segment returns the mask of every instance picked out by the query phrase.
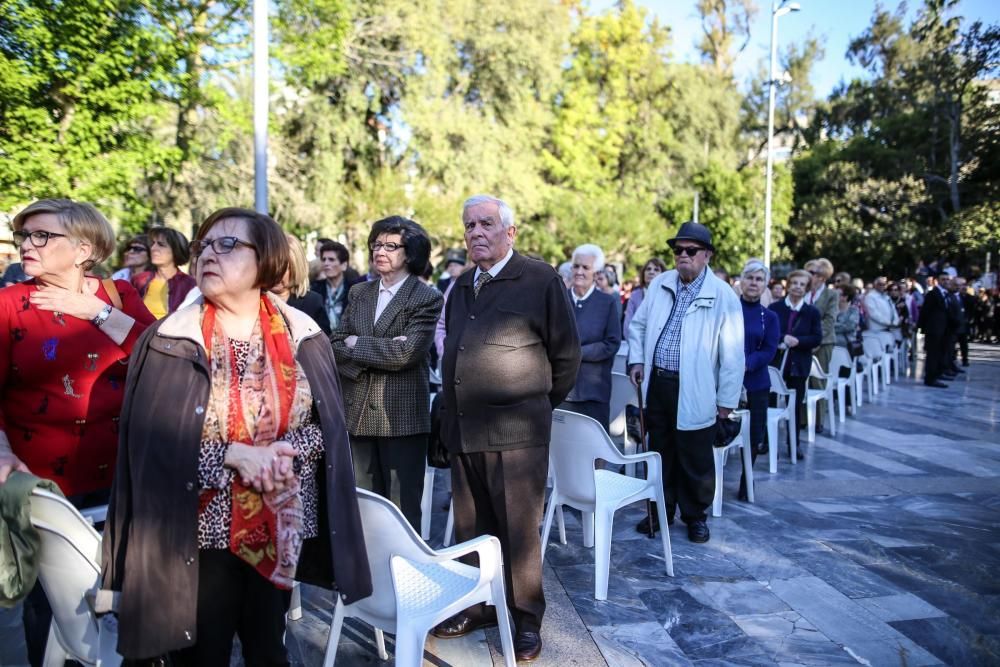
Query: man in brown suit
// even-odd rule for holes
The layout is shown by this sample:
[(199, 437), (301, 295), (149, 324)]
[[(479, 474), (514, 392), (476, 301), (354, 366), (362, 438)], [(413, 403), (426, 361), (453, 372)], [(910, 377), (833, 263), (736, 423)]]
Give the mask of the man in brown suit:
[[(815, 349), (813, 354), (818, 360), (824, 372), (828, 372), (835, 340), (835, 325), (839, 307), (839, 291), (826, 286), (835, 271), (831, 262), (824, 257), (807, 261), (804, 268), (811, 274), (810, 290), (805, 296), (805, 301), (820, 311), (823, 336), (821, 345)], [(816, 431), (821, 431), (823, 414), (826, 414), (825, 401), (819, 401), (816, 412)], [(814, 378), (809, 383), (814, 388), (822, 388), (823, 382)]]
[[(541, 652), (540, 626), (545, 608), (539, 530), (547, 473), (552, 410), (563, 401), (575, 383), (581, 355), (574, 314), (561, 278), (550, 266), (514, 252), (514, 214), (505, 202), (482, 194), (465, 201), (462, 214), (469, 257), (477, 266), (457, 278), (446, 306), (447, 333), (443, 358), (442, 436), (452, 456), (451, 464), (456, 536), (461, 542), (487, 533), (499, 538), (503, 553), (507, 602), (516, 628), (515, 659), (534, 660)], [(433, 632), (439, 638), (459, 637), (483, 626), (496, 624), (495, 612), (478, 605), (441, 623)]]

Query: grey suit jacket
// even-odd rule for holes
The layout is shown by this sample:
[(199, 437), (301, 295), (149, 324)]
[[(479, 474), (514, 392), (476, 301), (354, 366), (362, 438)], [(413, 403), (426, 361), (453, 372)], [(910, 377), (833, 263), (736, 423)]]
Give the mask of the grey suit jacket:
[[(396, 437), (430, 432), (429, 395), (427, 355), (432, 344), (435, 327), (443, 302), (442, 295), (410, 274), (376, 322), (374, 320), (380, 282), (376, 280), (357, 284), (351, 288), (348, 305), (337, 328), (330, 336), (341, 379), (349, 434), (354, 436), (377, 437)], [(343, 341), (351, 335), (359, 336), (355, 346), (349, 349)], [(406, 341), (392, 340), (405, 335)]]
[(835, 344), (835, 330), (836, 320), (839, 309), (839, 293), (827, 286), (813, 305), (821, 313), (822, 337), (822, 345)]

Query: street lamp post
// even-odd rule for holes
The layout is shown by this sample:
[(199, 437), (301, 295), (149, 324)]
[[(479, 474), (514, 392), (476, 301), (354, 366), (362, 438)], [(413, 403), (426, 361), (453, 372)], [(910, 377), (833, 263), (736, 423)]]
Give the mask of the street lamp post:
[(260, 213), (268, 214), (267, 158), (269, 85), (268, 58), (268, 0), (253, 0), (253, 101), (255, 197), (255, 210)]
[(772, 15), (770, 45), (770, 59), (768, 85), (769, 91), (767, 141), (765, 215), (764, 264), (770, 267), (771, 249), (772, 206), (773, 156), (772, 148), (774, 125), (774, 115), (777, 83), (775, 71), (777, 62), (777, 22), (779, 17), (791, 12), (800, 10), (800, 4), (793, 2), (789, 3), (785, 0), (772, 0)]

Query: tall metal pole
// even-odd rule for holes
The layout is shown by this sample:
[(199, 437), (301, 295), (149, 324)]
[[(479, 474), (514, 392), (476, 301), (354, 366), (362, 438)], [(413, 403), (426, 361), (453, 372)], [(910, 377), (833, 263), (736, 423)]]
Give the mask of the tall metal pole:
[(253, 60), (253, 95), (255, 198), (255, 209), (261, 213), (268, 213), (267, 162), (269, 84), (268, 59), (268, 0), (253, 0), (253, 27), (254, 37)]
[(765, 214), (764, 260), (765, 266), (770, 266), (771, 262), (772, 193), (773, 153), (772, 147), (774, 123), (774, 112), (776, 93), (775, 73), (777, 56), (777, 43), (776, 38), (779, 0), (772, 0), (772, 16), (770, 42), (770, 59), (768, 85), (769, 91), (767, 141), (766, 175)]

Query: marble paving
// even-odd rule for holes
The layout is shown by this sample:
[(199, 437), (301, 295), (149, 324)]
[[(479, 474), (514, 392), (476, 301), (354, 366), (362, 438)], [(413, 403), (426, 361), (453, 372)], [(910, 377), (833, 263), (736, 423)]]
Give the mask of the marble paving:
[[(891, 666), (1000, 664), (1000, 347), (971, 345), (971, 367), (946, 390), (931, 389), (903, 376), (829, 436), (829, 427), (806, 447), (806, 459), (793, 465), (782, 450), (776, 475), (768, 474), (766, 456), (757, 460), (757, 504), (736, 501), (739, 463), (733, 456), (725, 471), (723, 516), (711, 519), (712, 541), (701, 546), (688, 542), (682, 522), (670, 528), (676, 577), (665, 576), (660, 543), (633, 531), (644, 510), (636, 505), (616, 514), (608, 600), (593, 600), (593, 550), (583, 547), (579, 515), (566, 510), (567, 545), (559, 544), (555, 534), (546, 554), (545, 585), (548, 607), (542, 635), (546, 646), (538, 665), (654, 665), (844, 665)], [(328, 593), (306, 590), (303, 620), (291, 623), (288, 642), (293, 665), (320, 665), (331, 615)], [(428, 640), (425, 665), (503, 665), (495, 630), (448, 641)], [(339, 665), (379, 665), (370, 627), (348, 620), (338, 649)], [(0, 666), (25, 664), (17, 610), (0, 612)], [(447, 503), (447, 473), (437, 475), (432, 544), (441, 543)], [(391, 659), (393, 637), (386, 636)]]

